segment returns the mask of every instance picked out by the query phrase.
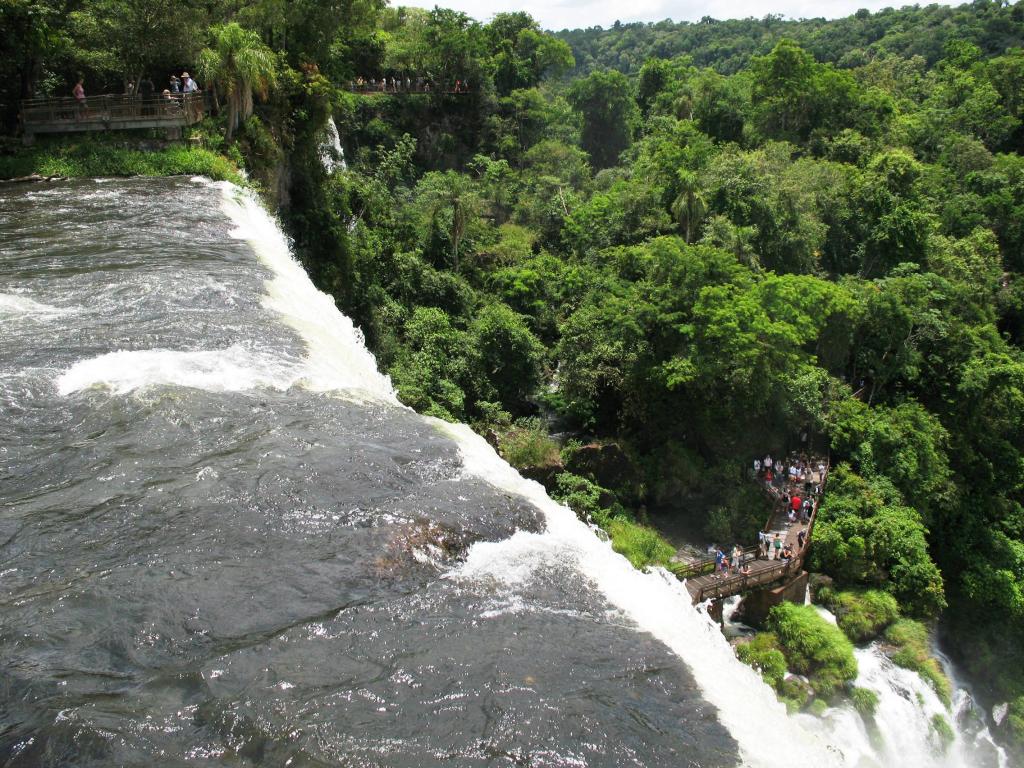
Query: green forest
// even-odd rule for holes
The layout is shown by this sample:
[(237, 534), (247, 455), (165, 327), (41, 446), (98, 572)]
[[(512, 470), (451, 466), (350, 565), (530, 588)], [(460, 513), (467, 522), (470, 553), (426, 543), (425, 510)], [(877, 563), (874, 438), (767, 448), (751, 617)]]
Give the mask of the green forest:
[[(683, 517), (708, 540), (753, 542), (768, 505), (749, 478), (752, 458), (800, 446), (801, 434), (830, 453), (833, 472), (812, 547), (813, 569), (832, 578), (834, 605), (848, 607), (851, 640), (862, 641), (886, 631), (921, 639), (913, 621), (937, 629), (988, 703), (1012, 702), (1002, 735), (1024, 745), (1024, 254), (1024, 7), (980, 0), (964, 7), (909, 7), (841, 19), (666, 22), (548, 33), (525, 13), (504, 13), (482, 24), (456, 11), (392, 8), (377, 0), (166, 3), (157, 0), (0, 0), (0, 93), (5, 131), (16, 134), (19, 97), (68, 94), (79, 74), (91, 93), (121, 92), (126, 82), (189, 70), (215, 99), (215, 115), (191, 131), (204, 149), (179, 150), (161, 171), (241, 167), (282, 220), (311, 276), (358, 325), (405, 403), (428, 415), (471, 423), (527, 474), (605, 529), (635, 565), (667, 564), (673, 550), (644, 524), (650, 512)], [(75, 139), (20, 149), (13, 138), (0, 157), (0, 174), (91, 172), (124, 159), (110, 142)], [(429, 93), (355, 95), (350, 82), (383, 78), (427, 78), (439, 86)], [(321, 161), (328, 119), (337, 124), (347, 166), (330, 174)], [(779, 616), (777, 632), (799, 625), (799, 617)], [(863, 617), (881, 605), (884, 621)]]

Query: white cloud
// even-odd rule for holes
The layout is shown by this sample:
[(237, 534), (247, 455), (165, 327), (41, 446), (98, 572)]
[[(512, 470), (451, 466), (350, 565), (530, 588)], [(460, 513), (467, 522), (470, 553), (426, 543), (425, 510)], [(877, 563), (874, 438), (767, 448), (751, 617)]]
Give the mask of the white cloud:
[[(712, 3), (705, 0), (631, 0), (625, 3), (618, 0), (529, 0), (522, 2), (495, 0), (392, 0), (392, 4), (428, 8), (438, 5), (462, 11), (481, 21), (487, 21), (497, 13), (505, 11), (526, 11), (548, 29), (555, 30), (598, 26), (609, 27), (617, 20), (624, 22), (641, 21), (658, 21), (668, 18), (677, 21), (696, 21), (705, 16), (721, 19), (756, 17), (760, 18), (770, 13), (792, 18), (806, 18), (817, 17), (836, 18), (849, 15), (863, 7), (874, 11), (901, 4), (882, 0), (773, 0), (769, 3), (762, 0), (722, 0)], [(938, 0), (941, 4), (958, 5), (962, 0)]]

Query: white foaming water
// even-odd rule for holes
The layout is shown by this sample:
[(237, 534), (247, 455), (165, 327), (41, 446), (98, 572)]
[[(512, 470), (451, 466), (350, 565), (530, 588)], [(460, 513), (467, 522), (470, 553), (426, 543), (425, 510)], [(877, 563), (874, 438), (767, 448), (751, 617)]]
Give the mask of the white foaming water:
[(42, 316), (55, 316), (64, 314), (66, 310), (44, 304), (23, 296), (14, 294), (0, 293), (0, 316), (21, 316), (25, 315)]
[(344, 156), (344, 151), (340, 141), (340, 136), (334, 118), (330, 117), (325, 127), (325, 136), (320, 148), (320, 159), (327, 174), (333, 174), (338, 167), (345, 171), (347, 165)]
[(169, 385), (216, 391), (242, 391), (261, 387), (285, 390), (300, 380), (303, 374), (301, 367), (274, 356), (250, 351), (236, 345), (222, 350), (207, 350), (188, 352), (160, 349), (136, 351), (118, 351), (78, 362), (56, 379), (58, 391), (63, 395), (97, 386), (106, 387), (118, 395), (152, 386)]
[[(822, 721), (834, 743), (842, 750), (851, 765), (899, 766), (903, 768), (963, 768), (974, 766), (1009, 767), (1008, 759), (1004, 751), (995, 745), (986, 727), (980, 721), (972, 722), (968, 712), (972, 706), (969, 694), (963, 689), (955, 689), (952, 711), (945, 707), (935, 692), (916, 672), (896, 666), (876, 643), (855, 650), (859, 673), (855, 685), (874, 691), (878, 696), (878, 706), (874, 717), (868, 724), (848, 706), (828, 710)], [(953, 741), (946, 746), (934, 722), (939, 717), (952, 729)]]
[(274, 278), (268, 282), (264, 306), (278, 313), (286, 323), (300, 334), (307, 346), (302, 385), (314, 391), (344, 391), (351, 397), (399, 404), (390, 380), (378, 372), (375, 359), (365, 346), (363, 335), (346, 316), (339, 312), (332, 298), (315, 288), (301, 265), (292, 257), (287, 239), (276, 222), (250, 193), (228, 183), (218, 185), (223, 191), (224, 210), (236, 226), (231, 236), (249, 242), (262, 263), (274, 273)]

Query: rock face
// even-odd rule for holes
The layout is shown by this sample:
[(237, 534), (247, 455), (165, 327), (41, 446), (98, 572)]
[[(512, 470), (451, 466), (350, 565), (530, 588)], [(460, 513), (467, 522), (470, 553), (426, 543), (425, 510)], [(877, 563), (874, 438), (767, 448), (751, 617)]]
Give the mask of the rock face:
[(568, 471), (586, 478), (600, 486), (614, 490), (622, 500), (634, 503), (641, 502), (643, 479), (642, 472), (617, 443), (592, 443), (575, 450), (565, 465)]

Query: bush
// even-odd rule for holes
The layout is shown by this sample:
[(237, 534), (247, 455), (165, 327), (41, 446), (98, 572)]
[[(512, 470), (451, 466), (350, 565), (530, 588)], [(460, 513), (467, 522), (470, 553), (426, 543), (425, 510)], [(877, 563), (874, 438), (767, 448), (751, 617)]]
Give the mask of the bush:
[(765, 632), (756, 634), (750, 641), (739, 643), (736, 647), (737, 656), (744, 663), (759, 671), (765, 682), (777, 691), (781, 689), (786, 672), (786, 660), (779, 646), (778, 639), (773, 633)]
[(851, 698), (854, 708), (865, 718), (874, 716), (879, 700), (878, 695), (872, 690), (860, 687), (855, 687), (851, 694)]
[(901, 619), (890, 626), (885, 635), (885, 639), (897, 648), (892, 655), (893, 662), (900, 666), (915, 671), (928, 682), (942, 701), (949, 707), (951, 699), (951, 684), (937, 660), (931, 656), (928, 628), (919, 622), (908, 619)]
[(675, 553), (675, 548), (653, 529), (634, 522), (624, 517), (614, 517), (606, 528), (612, 540), (613, 549), (627, 558), (638, 570), (650, 565), (667, 566)]
[(581, 520), (590, 520), (606, 530), (617, 510), (613, 510), (602, 504), (600, 499), (610, 495), (607, 490), (587, 479), (569, 472), (562, 472), (555, 477), (555, 488), (551, 493), (552, 498), (570, 507)]
[(945, 751), (952, 744), (955, 739), (955, 734), (952, 728), (944, 716), (940, 714), (935, 714), (931, 720), (932, 731), (936, 734), (940, 742), (942, 750)]
[(514, 468), (541, 467), (556, 466), (560, 464), (560, 447), (548, 434), (541, 422), (536, 419), (524, 419), (499, 436), (500, 453)]
[(899, 607), (895, 598), (890, 594), (877, 590), (855, 591), (834, 591), (830, 589), (819, 591), (818, 596), (820, 602), (825, 605), (836, 615), (839, 626), (851, 641), (858, 643), (865, 642), (879, 636), (882, 631), (899, 617)]
[(24, 150), (13, 155), (0, 157), (0, 179), (34, 174), (65, 177), (144, 176), (200, 175), (216, 180), (228, 180), (237, 183), (244, 183), (238, 169), (224, 157), (206, 149), (177, 146), (155, 151), (143, 151), (128, 149), (100, 140), (87, 139), (80, 142), (65, 144), (48, 144)]
[(768, 627), (776, 633), (790, 669), (808, 676), (815, 694), (829, 695), (857, 677), (857, 666), (851, 641), (836, 627), (823, 618), (814, 607), (785, 602), (772, 608), (768, 620)]

